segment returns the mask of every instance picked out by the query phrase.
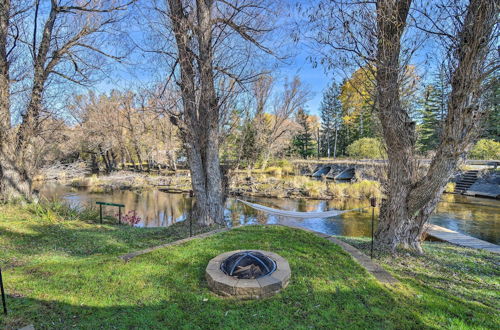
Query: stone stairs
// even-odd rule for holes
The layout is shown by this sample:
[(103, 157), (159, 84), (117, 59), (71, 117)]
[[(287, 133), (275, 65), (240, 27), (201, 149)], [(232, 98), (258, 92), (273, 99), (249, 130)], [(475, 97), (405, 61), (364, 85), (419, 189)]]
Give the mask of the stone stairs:
[(470, 170), (466, 172), (465, 172), (463, 176), (461, 178), (456, 184), (455, 188), (454, 193), (461, 194), (465, 193), (477, 180), (478, 178), (478, 170)]

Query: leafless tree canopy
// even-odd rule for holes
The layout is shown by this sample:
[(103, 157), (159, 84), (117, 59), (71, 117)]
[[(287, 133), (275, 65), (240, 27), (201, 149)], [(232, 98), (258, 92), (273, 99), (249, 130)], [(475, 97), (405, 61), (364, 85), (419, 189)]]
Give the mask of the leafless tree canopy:
[(93, 81), (97, 73), (102, 72), (106, 59), (120, 60), (121, 55), (106, 45), (106, 38), (117, 26), (130, 2), (120, 1), (65, 1), (59, 0), (43, 1), (3, 1), (0, 8), (0, 36), (1, 40), (0, 61), (1, 70), (0, 96), (2, 100), (0, 106), (0, 191), (4, 199), (9, 198), (31, 198), (31, 178), (37, 166), (37, 149), (33, 147), (34, 138), (41, 133), (42, 124), (45, 119), (51, 92), (60, 94), (70, 84), (86, 85)]

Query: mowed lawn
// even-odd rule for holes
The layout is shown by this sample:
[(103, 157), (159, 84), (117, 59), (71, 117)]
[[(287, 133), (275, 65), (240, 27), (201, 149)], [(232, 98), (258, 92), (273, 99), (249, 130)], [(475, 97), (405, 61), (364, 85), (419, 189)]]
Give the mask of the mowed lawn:
[[(498, 283), (498, 259), (490, 258), (491, 266), (476, 271), (484, 272), (489, 288), (484, 289), (484, 283), (467, 283), (472, 286), (483, 286), (483, 292), (489, 292), (488, 297), (474, 299), (448, 291), (446, 286), (415, 284), (406, 271), (411, 272), (412, 267), (388, 267), (403, 283), (395, 287), (385, 287), (381, 285), (337, 246), (324, 239), (303, 231), (279, 226), (251, 226), (238, 228), (203, 239), (197, 239), (181, 245), (162, 249), (137, 257), (126, 263), (117, 258), (121, 254), (185, 237), (188, 233), (187, 226), (180, 224), (161, 229), (142, 229), (108, 224), (100, 225), (78, 220), (63, 220), (56, 217), (41, 216), (22, 208), (9, 206), (0, 206), (0, 257), (8, 296), (9, 316), (0, 316), (0, 327), (17, 328), (31, 324), (38, 328), (154, 328), (171, 329), (222, 328), (234, 329), (347, 328), (415, 329), (430, 328), (500, 328), (498, 313), (498, 292), (490, 292)], [(254, 301), (243, 301), (218, 297), (210, 292), (204, 277), (204, 271), (208, 261), (220, 253), (237, 249), (261, 249), (276, 252), (288, 260), (292, 270), (292, 277), (287, 288), (272, 298)], [(429, 268), (429, 278), (437, 275)]]

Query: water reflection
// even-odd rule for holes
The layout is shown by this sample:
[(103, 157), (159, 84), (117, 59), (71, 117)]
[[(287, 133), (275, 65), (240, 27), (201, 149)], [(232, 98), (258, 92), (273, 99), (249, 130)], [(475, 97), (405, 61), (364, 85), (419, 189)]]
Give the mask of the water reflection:
[[(191, 198), (180, 194), (168, 194), (155, 190), (134, 191), (124, 190), (117, 190), (106, 193), (92, 193), (85, 189), (79, 189), (55, 183), (47, 183), (40, 190), (41, 198), (54, 199), (58, 199), (62, 198), (72, 205), (76, 206), (85, 205), (95, 205), (96, 201), (112, 203), (119, 203), (125, 205), (124, 213), (135, 210), (137, 214), (142, 220), (137, 226), (146, 227), (157, 227), (168, 226), (174, 223), (185, 220), (191, 209)], [(104, 207), (104, 215), (116, 216), (117, 209), (113, 207)]]
[[(358, 209), (331, 218), (321, 219), (317, 218), (299, 219), (270, 215), (255, 210), (233, 199), (229, 199), (226, 206), (225, 217), (230, 225), (278, 223), (304, 227), (329, 234), (352, 236), (369, 236), (371, 231), (371, 209), (368, 201), (363, 201), (352, 199), (323, 201), (319, 200), (264, 198), (248, 198), (248, 200), (271, 207), (285, 210), (306, 212), (319, 211), (327, 211), (333, 209), (347, 210)], [(150, 227), (168, 226), (176, 222), (185, 220), (190, 212), (192, 203), (192, 199), (185, 195), (164, 193), (157, 190), (147, 190), (138, 192), (130, 191), (115, 191), (103, 194), (86, 191), (55, 183), (49, 183), (40, 188), (43, 197), (51, 199), (62, 198), (71, 204), (78, 205), (95, 204), (95, 201), (100, 201), (126, 204), (125, 211), (135, 210), (142, 220), (137, 226)], [(443, 197), (431, 219), (432, 223), (498, 244), (500, 243), (500, 201), (448, 194)], [(105, 212), (110, 215), (117, 213), (111, 208), (106, 208)], [(375, 219), (377, 219), (379, 210), (375, 207)]]
[(447, 228), (453, 230), (468, 234), (474, 237), (481, 238), (496, 244), (500, 244), (500, 201), (491, 199), (487, 199), (447, 194), (443, 196), (441, 203), (439, 203), (436, 211), (432, 218), (432, 222), (436, 224)]

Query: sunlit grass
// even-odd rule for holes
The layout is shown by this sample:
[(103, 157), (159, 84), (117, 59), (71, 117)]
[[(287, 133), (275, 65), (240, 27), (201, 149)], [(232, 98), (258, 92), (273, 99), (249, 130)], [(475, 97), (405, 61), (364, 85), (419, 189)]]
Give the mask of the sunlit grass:
[[(9, 328), (18, 328), (32, 323), (37, 328), (221, 328), (235, 329), (258, 328), (275, 329), (298, 328), (377, 328), (391, 329), (421, 328), (497, 328), (495, 301), (498, 297), (492, 284), (499, 283), (494, 259), (483, 254), (469, 253), (464, 269), (456, 273), (461, 250), (426, 248), (428, 259), (402, 257), (399, 261), (408, 263), (397, 267), (382, 262), (404, 282), (402, 286), (388, 288), (381, 285), (337, 246), (326, 240), (296, 229), (273, 226), (252, 226), (239, 228), (201, 240), (195, 240), (179, 246), (161, 249), (125, 263), (116, 257), (122, 254), (188, 236), (188, 229), (183, 223), (167, 228), (149, 229), (97, 224), (88, 221), (68, 220), (12, 206), (0, 206), (0, 248), (10, 311), (8, 317), (0, 316), (0, 325)], [(273, 298), (257, 301), (241, 301), (214, 296), (209, 290), (204, 279), (204, 270), (208, 261), (217, 254), (234, 249), (261, 249), (273, 251), (285, 257), (291, 265), (292, 277), (288, 288)], [(443, 276), (442, 283), (451, 278), (456, 283), (464, 282), (471, 291), (465, 295), (450, 285), (437, 286), (434, 279)], [(452, 277), (444, 271), (451, 261), (451, 271), (458, 275)], [(468, 271), (474, 274), (468, 277), (460, 276)], [(432, 278), (428, 286), (426, 277)], [(444, 262), (447, 254), (450, 262)]]
[[(491, 312), (489, 327), (494, 328), (499, 328), (500, 286), (500, 256), (490, 252), (451, 245), (447, 243), (427, 242), (423, 244), (425, 255), (420, 255), (408, 250), (399, 250), (396, 255), (389, 254), (376, 251), (375, 256), (376, 260), (389, 270), (411, 290), (419, 295), (419, 307), (425, 310), (423, 314), (428, 320), (432, 320), (436, 309), (445, 307), (451, 315), (465, 315), (472, 320), (476, 320), (481, 317), (481, 313), (475, 314), (466, 308), (469, 304)], [(343, 237), (342, 239), (355, 246), (368, 254), (370, 250), (370, 240), (366, 238)], [(466, 326), (467, 322), (457, 319), (449, 324), (453, 327), (459, 325)], [(483, 315), (486, 319), (488, 319), (488, 315)], [(484, 328), (488, 328), (487, 323)]]

